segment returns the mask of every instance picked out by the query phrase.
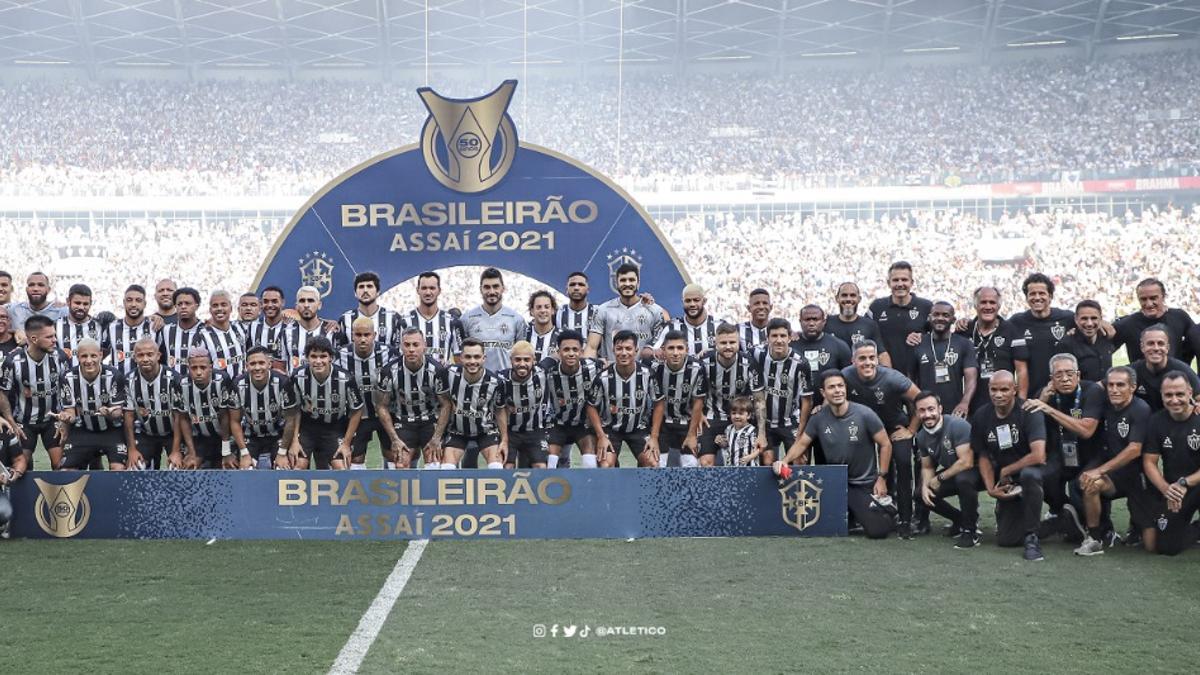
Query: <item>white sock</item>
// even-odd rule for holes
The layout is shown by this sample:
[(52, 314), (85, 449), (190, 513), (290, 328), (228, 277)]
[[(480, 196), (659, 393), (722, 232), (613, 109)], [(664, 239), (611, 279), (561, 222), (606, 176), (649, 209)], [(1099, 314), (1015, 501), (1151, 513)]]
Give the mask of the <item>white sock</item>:
[(384, 465), (386, 469), (387, 469), (391, 470), (396, 468), (396, 466), (394, 462), (389, 461), (385, 461)]
[(504, 467), (503, 463), (499, 462), (489, 462), (486, 468), (491, 469), (503, 469)]
[(660, 453), (658, 460), (658, 468), (666, 468), (668, 463), (669, 453)]
[(365, 470), (368, 468), (363, 464), (356, 464), (352, 463), (350, 468), (352, 469), (350, 470)]
[(688, 468), (693, 468), (699, 466), (698, 458), (694, 455), (688, 454), (681, 454), (680, 460), (681, 464), (681, 467)]
[(558, 466), (559, 456), (557, 455), (548, 455), (547, 460), (547, 468), (555, 468)]
[(581, 463), (584, 468), (597, 468), (598, 465), (596, 455), (592, 454), (585, 454), (581, 456)]
[(443, 463), (439, 466), (441, 470), (454, 470), (458, 468), (455, 464), (449, 463)]
[(441, 468), (441, 464), (437, 462), (427, 462), (424, 467), (425, 469), (430, 470), (438, 470)]

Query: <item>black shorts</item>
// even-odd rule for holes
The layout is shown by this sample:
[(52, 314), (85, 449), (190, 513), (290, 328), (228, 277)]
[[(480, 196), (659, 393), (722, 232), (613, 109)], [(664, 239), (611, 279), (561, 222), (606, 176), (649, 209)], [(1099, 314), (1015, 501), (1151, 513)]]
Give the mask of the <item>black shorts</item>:
[(480, 450), (482, 450), (499, 444), (499, 435), (495, 433), (472, 435), (467, 435), (452, 433), (448, 433), (444, 443), (445, 447), (465, 450), (470, 443), (475, 443)]
[(200, 461), (200, 468), (205, 469), (220, 469), (222, 465), (222, 459), (221, 452), (223, 443), (219, 436), (205, 436), (193, 434), (193, 441), (196, 453)]
[(391, 447), (390, 437), (380, 423), (377, 417), (366, 419), (361, 419), (352, 442), (351, 451), (353, 459), (360, 460), (365, 458), (372, 434), (377, 434), (379, 439), (381, 452), (385, 453), (389, 452)]
[(683, 442), (687, 435), (688, 429), (688, 425), (677, 425), (664, 423), (660, 429), (658, 440), (659, 449), (661, 453), (666, 453), (673, 449), (679, 450), (681, 454), (692, 454), (692, 452), (683, 450)]
[(144, 469), (155, 470), (161, 468), (163, 455), (170, 453), (174, 436), (157, 436), (145, 434), (136, 434), (135, 439), (136, 447), (144, 463)]
[(566, 447), (573, 444), (578, 444), (581, 439), (594, 435), (588, 424), (581, 424), (579, 425), (555, 425), (549, 429), (548, 440), (548, 444), (562, 447)]
[(626, 433), (608, 430), (606, 433), (614, 452), (619, 460), (620, 453), (622, 445), (626, 445), (636, 460), (645, 451), (648, 436), (646, 431), (637, 431)]
[[(246, 438), (247, 448), (252, 458), (259, 464), (261, 468), (267, 468), (273, 464), (274, 457), (278, 452), (280, 448), (280, 436), (268, 436), (266, 437), (250, 437)], [(262, 466), (265, 462), (266, 466)]]
[(427, 421), (429, 422), (403, 423), (394, 427), (397, 435), (411, 453), (410, 460), (419, 458), (424, 449), (433, 438), (436, 427), (436, 421)]
[(60, 445), (55, 433), (55, 422), (50, 421), (38, 424), (23, 424), (21, 425), (25, 435), (25, 439), (21, 443), (23, 450), (27, 453), (32, 453), (36, 448), (38, 440), (41, 440), (44, 448), (48, 449), (54, 447), (59, 447)]
[(1131, 467), (1127, 466), (1108, 475), (1115, 489), (1115, 493), (1105, 497), (1111, 499), (1125, 498), (1131, 521), (1141, 528), (1153, 527), (1155, 520), (1163, 507), (1161, 496), (1145, 478), (1144, 473), (1135, 466)]
[(700, 444), (699, 455), (719, 455), (720, 448), (717, 446), (716, 441), (717, 436), (723, 435), (728, 427), (731, 423), (728, 421), (720, 421), (710, 420), (708, 426), (705, 430), (700, 439)]
[(543, 429), (530, 431), (509, 431), (508, 438), (509, 462), (515, 464), (520, 468), (532, 468), (533, 464), (546, 464), (548, 455), (547, 431)]
[(128, 453), (121, 430), (117, 429), (103, 432), (91, 432), (79, 429), (72, 429), (68, 441), (63, 447), (63, 461), (60, 468), (66, 470), (78, 470), (87, 469), (95, 459), (106, 457), (110, 465), (115, 463), (125, 465), (128, 461)]
[[(777, 428), (767, 427), (767, 446), (766, 451), (777, 453), (777, 458), (781, 458), (791, 447), (794, 444), (796, 436), (796, 429), (787, 427)], [(778, 450), (782, 444), (782, 451)]]
[(345, 432), (345, 428), (337, 425), (323, 425), (304, 420), (300, 425), (298, 436), (303, 455), (312, 459), (316, 469), (325, 469), (329, 468)]

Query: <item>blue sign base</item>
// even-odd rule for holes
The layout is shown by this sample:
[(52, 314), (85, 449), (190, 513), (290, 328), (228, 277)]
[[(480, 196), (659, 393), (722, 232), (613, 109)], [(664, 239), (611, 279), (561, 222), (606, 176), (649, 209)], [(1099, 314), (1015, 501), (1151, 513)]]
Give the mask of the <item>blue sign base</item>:
[(34, 538), (157, 539), (321, 539), (529, 538), (546, 539), (766, 536), (845, 536), (847, 529), (846, 467), (842, 466), (804, 467), (782, 486), (768, 468), (570, 470), (338, 471), (285, 471), (33, 472), (12, 488), (13, 536)]

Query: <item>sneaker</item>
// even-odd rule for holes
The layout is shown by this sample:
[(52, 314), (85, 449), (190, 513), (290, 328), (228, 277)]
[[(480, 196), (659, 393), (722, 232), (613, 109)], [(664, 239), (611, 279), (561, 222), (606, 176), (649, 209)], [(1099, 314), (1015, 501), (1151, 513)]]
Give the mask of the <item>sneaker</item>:
[(915, 536), (931, 535), (932, 529), (928, 520), (918, 520), (911, 525), (911, 533)]
[(1101, 541), (1105, 548), (1113, 548), (1122, 544), (1123, 538), (1114, 530), (1110, 529), (1104, 533)]
[(896, 526), (896, 532), (898, 537), (903, 540), (911, 540), (913, 537), (912, 528), (908, 522), (904, 521), (899, 521)]
[(1038, 534), (1040, 538), (1048, 538), (1061, 533), (1060, 516), (1047, 512), (1043, 517), (1039, 525)]
[(1082, 542), (1089, 536), (1075, 508), (1072, 504), (1067, 504), (1062, 507), (1061, 517), (1058, 519), (1065, 539), (1072, 542)]
[(1083, 540), (1081, 545), (1074, 550), (1075, 555), (1082, 556), (1088, 556), (1103, 555), (1103, 543), (1089, 536)]
[(1139, 548), (1142, 546), (1142, 540), (1141, 531), (1135, 528), (1130, 528), (1122, 538), (1124, 546), (1128, 547)]
[(1038, 535), (1032, 533), (1025, 536), (1023, 557), (1027, 561), (1042, 561), (1045, 559), (1040, 545)]
[(960, 534), (954, 547), (956, 549), (962, 550), (969, 549), (979, 546), (981, 541), (981, 537), (979, 534), (970, 532), (963, 530)]
[(945, 537), (952, 538), (957, 537), (962, 533), (958, 525), (951, 523), (942, 527), (942, 535)]

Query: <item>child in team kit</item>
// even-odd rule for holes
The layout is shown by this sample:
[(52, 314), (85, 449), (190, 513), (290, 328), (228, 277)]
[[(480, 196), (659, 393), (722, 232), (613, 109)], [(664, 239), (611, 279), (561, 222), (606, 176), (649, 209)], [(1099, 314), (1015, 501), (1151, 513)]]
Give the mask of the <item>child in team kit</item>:
[(752, 404), (748, 398), (740, 397), (731, 402), (730, 409), (731, 424), (724, 434), (717, 437), (716, 443), (722, 450), (725, 466), (758, 466), (761, 450), (757, 448), (757, 429), (750, 421), (752, 414)]

